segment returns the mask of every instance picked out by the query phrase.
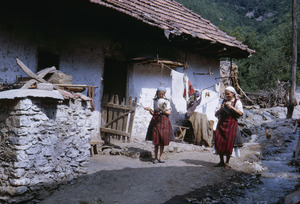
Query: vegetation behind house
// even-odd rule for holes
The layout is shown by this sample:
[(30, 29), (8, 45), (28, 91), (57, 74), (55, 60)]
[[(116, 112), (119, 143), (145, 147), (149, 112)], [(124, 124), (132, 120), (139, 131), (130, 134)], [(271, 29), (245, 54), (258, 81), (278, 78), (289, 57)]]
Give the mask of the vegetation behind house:
[[(292, 2), (283, 0), (175, 0), (177, 1), (201, 16), (206, 19), (210, 20), (211, 22), (230, 35), (235, 37), (252, 49), (256, 49), (256, 53), (251, 57), (247, 59), (234, 59), (234, 61), (239, 67), (239, 82), (243, 90), (248, 91), (254, 91), (273, 88), (276, 84), (278, 80), (287, 82), (290, 78), (290, 72), (292, 52), (292, 12), (291, 8)], [(299, 66), (297, 66), (297, 85), (300, 85), (300, 81)]]

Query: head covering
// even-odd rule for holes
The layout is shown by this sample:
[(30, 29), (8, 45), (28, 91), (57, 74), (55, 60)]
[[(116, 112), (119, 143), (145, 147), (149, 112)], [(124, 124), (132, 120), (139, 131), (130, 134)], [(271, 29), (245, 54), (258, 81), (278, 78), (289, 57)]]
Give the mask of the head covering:
[(229, 86), (224, 89), (227, 90), (235, 94), (236, 95), (237, 94), (235, 89), (231, 86)]
[(157, 91), (161, 91), (166, 92), (166, 88), (161, 86), (157, 88)]

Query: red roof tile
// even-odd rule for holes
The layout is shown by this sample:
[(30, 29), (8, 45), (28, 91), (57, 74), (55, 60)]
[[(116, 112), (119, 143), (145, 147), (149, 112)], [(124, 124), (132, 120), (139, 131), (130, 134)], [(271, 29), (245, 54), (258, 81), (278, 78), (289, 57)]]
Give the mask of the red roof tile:
[(179, 36), (183, 34), (188, 35), (192, 38), (196, 38), (214, 43), (218, 43), (225, 46), (233, 48), (239, 52), (241, 57), (247, 57), (256, 51), (250, 49), (245, 45), (243, 43), (228, 35), (210, 22), (199, 15), (186, 8), (181, 4), (173, 0), (89, 0), (89, 1), (118, 11), (124, 13), (152, 26), (154, 26), (166, 31), (167, 35), (171, 33), (176, 36)]

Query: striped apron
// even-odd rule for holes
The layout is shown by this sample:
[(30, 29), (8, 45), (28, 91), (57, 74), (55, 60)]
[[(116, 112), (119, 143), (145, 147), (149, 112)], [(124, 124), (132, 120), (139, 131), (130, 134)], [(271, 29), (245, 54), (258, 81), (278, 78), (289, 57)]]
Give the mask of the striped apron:
[[(215, 135), (215, 147), (218, 154), (229, 155), (233, 154), (232, 153), (234, 142), (236, 135), (237, 125), (237, 121), (236, 117), (232, 114), (224, 118), (222, 115), (219, 119)], [(235, 106), (237, 99), (235, 99), (233, 106)]]
[(154, 114), (148, 128), (146, 139), (147, 140), (152, 140), (155, 145), (161, 145), (165, 146), (169, 145), (171, 133), (171, 123), (169, 117), (166, 115), (158, 113), (154, 113)]

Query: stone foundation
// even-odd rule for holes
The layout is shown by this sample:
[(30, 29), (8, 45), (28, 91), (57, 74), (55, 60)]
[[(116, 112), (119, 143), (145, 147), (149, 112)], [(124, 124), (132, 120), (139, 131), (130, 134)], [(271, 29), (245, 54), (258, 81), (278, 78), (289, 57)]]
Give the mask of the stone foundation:
[(89, 160), (90, 148), (89, 142), (92, 130), (89, 118), (91, 111), (89, 106), (80, 99), (72, 100), (61, 100), (49, 98), (26, 97), (28, 98), (0, 99), (0, 160), (1, 164), (0, 169), (0, 202), (13, 203), (18, 203), (26, 201), (36, 201), (45, 197), (60, 184), (69, 182), (80, 175), (87, 173)]

